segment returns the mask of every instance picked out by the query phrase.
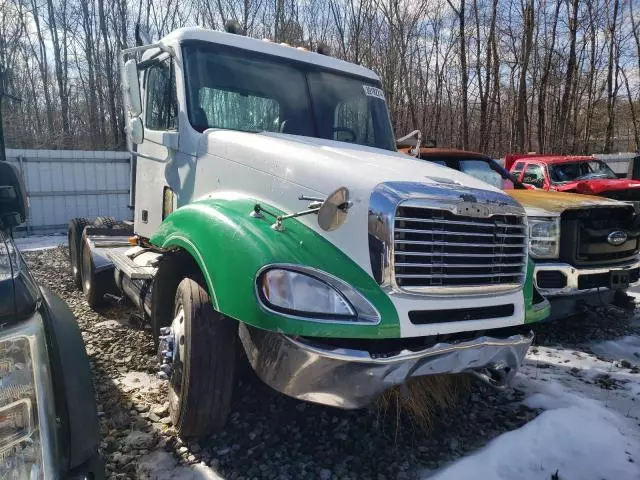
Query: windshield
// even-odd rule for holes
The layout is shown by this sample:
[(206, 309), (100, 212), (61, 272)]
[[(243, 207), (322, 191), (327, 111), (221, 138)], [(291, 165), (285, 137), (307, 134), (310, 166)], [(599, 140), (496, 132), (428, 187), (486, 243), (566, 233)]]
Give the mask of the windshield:
[(510, 174), (494, 161), (487, 161), (476, 159), (459, 160), (459, 170), (500, 189), (507, 189), (522, 188), (522, 185), (513, 178)]
[(583, 161), (562, 163), (549, 165), (549, 172), (550, 178), (553, 182), (558, 183), (587, 179), (598, 178), (617, 179), (616, 175), (607, 164), (599, 160), (593, 160), (589, 161)]
[(215, 128), (254, 132), (273, 132), (321, 138), (392, 150), (396, 149), (385, 100), (379, 82), (325, 70), (313, 65), (235, 48), (188, 41), (184, 47), (188, 111), (189, 120), (194, 128), (201, 132), (208, 128)]

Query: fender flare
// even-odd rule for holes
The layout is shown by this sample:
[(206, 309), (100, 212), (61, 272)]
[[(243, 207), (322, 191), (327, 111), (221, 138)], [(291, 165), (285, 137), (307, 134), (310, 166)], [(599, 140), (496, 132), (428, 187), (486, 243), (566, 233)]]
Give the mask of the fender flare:
[[(323, 336), (340, 336), (346, 338), (399, 338), (400, 334), (398, 314), (391, 300), (370, 274), (326, 238), (295, 218), (288, 219), (283, 232), (271, 229), (272, 219), (251, 216), (256, 200), (234, 194), (226, 197), (218, 196), (191, 203), (171, 213), (150, 240), (152, 244), (165, 249), (179, 248), (189, 254), (198, 265), (207, 284), (213, 307), (221, 313), (259, 328), (274, 330), (296, 335)], [(272, 264), (292, 264), (313, 267), (343, 280), (361, 293), (379, 311), (382, 321), (376, 325), (354, 322), (312, 322), (279, 315), (261, 308), (256, 293), (255, 275), (265, 266)], [(274, 213), (281, 214), (278, 208), (262, 204)]]

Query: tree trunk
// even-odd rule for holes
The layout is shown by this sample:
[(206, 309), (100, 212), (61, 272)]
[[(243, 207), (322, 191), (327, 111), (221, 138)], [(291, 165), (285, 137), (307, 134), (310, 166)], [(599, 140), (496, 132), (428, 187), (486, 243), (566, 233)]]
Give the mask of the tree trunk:
[(93, 44), (94, 42), (92, 30), (92, 19), (89, 11), (87, 2), (80, 2), (82, 11), (82, 24), (85, 36), (84, 41), (84, 50), (86, 57), (88, 74), (87, 89), (88, 108), (89, 132), (90, 143), (93, 148), (98, 147), (100, 143), (100, 132), (98, 120), (99, 114), (96, 87), (94, 53)]
[(516, 148), (520, 151), (524, 151), (526, 142), (527, 106), (526, 102), (527, 98), (527, 93), (526, 78), (532, 47), (534, 26), (533, 17), (534, 9), (533, 0), (529, 0), (526, 5), (524, 13), (524, 24), (522, 46), (521, 61), (518, 86), (517, 112), (515, 138)]
[(566, 137), (568, 130), (570, 96), (573, 85), (573, 78), (576, 65), (576, 43), (579, 0), (571, 0), (571, 13), (569, 19), (569, 35), (570, 39), (569, 56), (567, 64), (564, 87), (561, 103), (559, 119), (559, 124), (560, 128), (557, 140), (557, 146), (556, 150), (562, 153), (566, 153), (568, 143)]
[(108, 99), (107, 99), (110, 115), (110, 126), (113, 139), (113, 147), (119, 146), (119, 142), (118, 117), (115, 100), (117, 93), (114, 86), (114, 78), (112, 64), (112, 56), (108, 38), (107, 25), (106, 25), (104, 9), (104, 0), (98, 0), (98, 4), (99, 22), (103, 40), (105, 53), (104, 58), (104, 64), (106, 72), (107, 82)]

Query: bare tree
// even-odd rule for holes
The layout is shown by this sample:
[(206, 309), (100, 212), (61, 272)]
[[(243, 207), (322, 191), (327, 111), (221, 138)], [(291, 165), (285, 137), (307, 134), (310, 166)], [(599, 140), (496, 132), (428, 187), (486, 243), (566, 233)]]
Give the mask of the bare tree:
[(466, 12), (465, 9), (465, 0), (460, 0), (459, 7), (456, 8), (450, 0), (446, 0), (458, 18), (459, 34), (459, 52), (461, 80), (460, 93), (462, 101), (461, 129), (462, 131), (462, 145), (464, 149), (469, 149), (468, 107), (468, 76), (467, 63), (465, 21)]

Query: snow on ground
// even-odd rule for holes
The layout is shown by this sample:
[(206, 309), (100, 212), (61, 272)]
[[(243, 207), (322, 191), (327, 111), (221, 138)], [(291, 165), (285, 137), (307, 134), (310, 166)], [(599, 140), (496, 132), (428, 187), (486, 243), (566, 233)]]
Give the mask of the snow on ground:
[(67, 246), (67, 237), (62, 234), (54, 234), (56, 235), (37, 236), (33, 236), (18, 238), (14, 239), (15, 243), (22, 252), (47, 249), (55, 248), (61, 245)]
[(467, 479), (523, 479), (598, 480), (602, 479), (637, 480), (640, 476), (640, 359), (635, 354), (639, 352), (640, 337), (628, 336), (615, 341), (598, 342), (590, 347), (596, 355), (566, 348), (536, 347), (530, 351), (525, 365), (516, 381), (516, 386), (529, 394), (524, 402), (528, 407), (546, 410), (522, 428), (501, 435), (475, 454), (464, 458), (436, 472), (426, 472), (424, 477), (432, 480)]
[(144, 457), (140, 459), (137, 469), (137, 478), (142, 479), (165, 480), (224, 480), (215, 471), (208, 467), (203, 463), (191, 466), (179, 466), (175, 457), (169, 452), (159, 450), (150, 453)]
[(122, 377), (116, 381), (123, 389), (137, 389), (143, 392), (153, 391), (157, 391), (162, 383), (160, 379), (145, 372), (129, 371)]
[(596, 354), (605, 357), (612, 357), (618, 360), (625, 360), (631, 363), (640, 364), (640, 337), (634, 336), (627, 336), (617, 340), (611, 341), (607, 341), (596, 343), (591, 346), (591, 350)]

